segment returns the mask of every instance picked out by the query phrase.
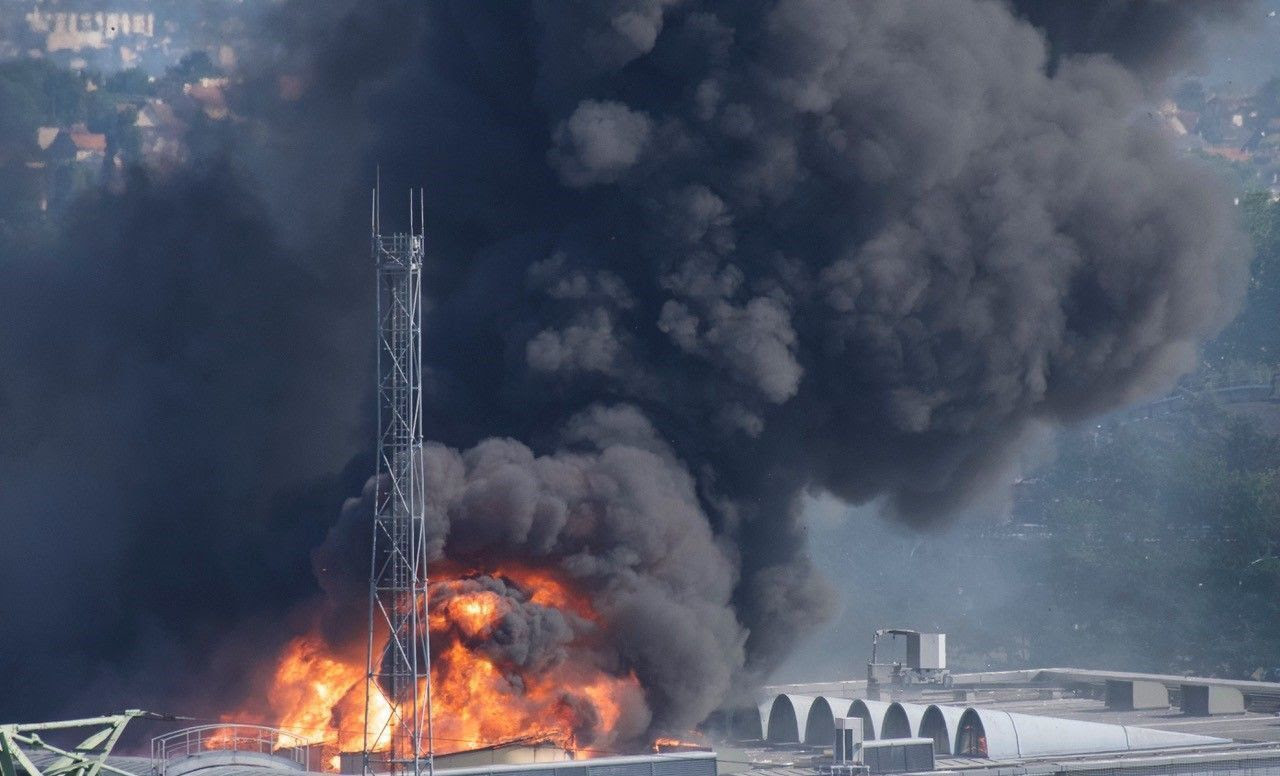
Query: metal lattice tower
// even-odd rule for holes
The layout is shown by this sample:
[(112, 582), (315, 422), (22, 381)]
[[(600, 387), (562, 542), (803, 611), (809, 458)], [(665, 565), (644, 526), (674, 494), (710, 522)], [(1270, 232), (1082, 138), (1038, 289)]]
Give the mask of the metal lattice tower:
[[(369, 774), (379, 767), (382, 752), (369, 751), (388, 741), (387, 764), (390, 773), (417, 776), (434, 773), (427, 615), (427, 562), (424, 514), (422, 384), (421, 276), (424, 248), (422, 191), (409, 197), (409, 231), (382, 235), (380, 191), (375, 187), (371, 220), (372, 248), (377, 274), (378, 355), (377, 359), (378, 427), (377, 473), (369, 598), (368, 673), (365, 708), (364, 773)], [(389, 719), (382, 720), (384, 705), (373, 695), (380, 692), (392, 710)], [(387, 635), (385, 648), (378, 648), (378, 636)]]

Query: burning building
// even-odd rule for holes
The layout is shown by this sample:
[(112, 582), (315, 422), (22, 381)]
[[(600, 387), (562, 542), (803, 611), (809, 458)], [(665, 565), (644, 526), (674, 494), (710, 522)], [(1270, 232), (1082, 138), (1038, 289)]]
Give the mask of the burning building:
[[(455, 572), (454, 576), (440, 575), (433, 584), (428, 618), (431, 642), (431, 694), (436, 752), (446, 754), (532, 738), (584, 756), (615, 753), (635, 740), (621, 737), (629, 730), (637, 736), (637, 725), (622, 716), (643, 707), (642, 691), (634, 674), (599, 665), (592, 654), (592, 642), (599, 639), (597, 614), (561, 582), (542, 574), (513, 568), (500, 573)], [(285, 647), (262, 695), (264, 702), (226, 713), (228, 721), (259, 722), (291, 731), (336, 753), (360, 752), (367, 740), (374, 750), (388, 747), (387, 722), (392, 713), (386, 696), (366, 682), (367, 657), (362, 640), (346, 652), (332, 650), (320, 634), (295, 638)], [(543, 654), (513, 653), (512, 645), (529, 638), (554, 640), (554, 647)], [(387, 638), (380, 632), (374, 654), (383, 654)], [(371, 701), (368, 728), (365, 719), (366, 693)]]
[(256, 703), (226, 715), (228, 722), (259, 721), (335, 751), (339, 763), (363, 751), (362, 773), (379, 767), (416, 774), (433, 755), (509, 748), (519, 740), (546, 742), (569, 757), (613, 754), (635, 747), (649, 731), (642, 689), (635, 672), (620, 662), (601, 662), (602, 617), (590, 595), (574, 587), (570, 574), (516, 560), (472, 566), (432, 565), (433, 579), (428, 589), (428, 545), (436, 540), (426, 522), (426, 499), (437, 495), (423, 443), (421, 277), (426, 235), (422, 230), (422, 199), (411, 194), (409, 232), (383, 236), (380, 189), (373, 189), (372, 248), (378, 275), (378, 471), (371, 482), (372, 514), (367, 610), (368, 629), (360, 649), (333, 649), (321, 633), (298, 636), (285, 646)]

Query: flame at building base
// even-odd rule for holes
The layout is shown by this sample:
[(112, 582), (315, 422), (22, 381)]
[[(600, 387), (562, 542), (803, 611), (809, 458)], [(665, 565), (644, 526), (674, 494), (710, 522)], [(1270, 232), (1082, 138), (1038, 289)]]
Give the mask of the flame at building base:
[[(435, 754), (442, 754), (532, 738), (552, 742), (577, 756), (611, 753), (651, 743), (636, 740), (649, 721), (640, 684), (633, 672), (621, 666), (603, 665), (590, 645), (601, 637), (598, 618), (589, 601), (556, 576), (543, 570), (505, 569), (494, 573), (462, 572), (432, 582), (430, 597), (431, 692)], [(363, 649), (340, 650), (316, 631), (293, 638), (281, 651), (262, 696), (223, 719), (271, 725), (324, 747), (328, 767), (337, 768), (337, 752), (360, 752), (368, 742), (370, 750), (388, 750), (392, 704), (376, 686), (366, 686), (366, 656)], [(371, 704), (367, 731), (365, 725), (366, 690)]]

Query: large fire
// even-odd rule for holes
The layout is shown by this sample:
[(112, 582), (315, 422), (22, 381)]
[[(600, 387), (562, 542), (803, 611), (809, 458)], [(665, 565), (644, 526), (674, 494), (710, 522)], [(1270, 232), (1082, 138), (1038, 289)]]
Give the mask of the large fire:
[[(431, 681), (435, 750), (438, 754), (518, 740), (550, 741), (571, 752), (608, 750), (617, 743), (617, 727), (624, 708), (640, 704), (641, 690), (634, 674), (611, 672), (595, 664), (571, 641), (553, 657), (514, 662), (502, 650), (511, 641), (515, 607), (523, 607), (575, 625), (575, 640), (589, 639), (598, 619), (588, 600), (549, 572), (523, 568), (505, 569), (499, 574), (458, 573), (432, 583), (429, 623), (432, 654)], [(294, 638), (281, 653), (264, 696), (250, 707), (225, 716), (227, 720), (260, 722), (280, 728), (333, 751), (359, 752), (365, 744), (364, 709), (367, 688), (372, 712), (367, 733), (372, 749), (387, 749), (386, 724), (393, 710), (377, 687), (366, 688), (366, 656), (363, 650), (343, 655), (316, 634)]]

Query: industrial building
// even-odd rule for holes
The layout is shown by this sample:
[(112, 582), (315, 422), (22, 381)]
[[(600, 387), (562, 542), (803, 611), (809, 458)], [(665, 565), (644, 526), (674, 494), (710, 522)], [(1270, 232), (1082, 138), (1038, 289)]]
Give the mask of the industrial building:
[(1231, 774), (1280, 776), (1280, 683), (1072, 669), (953, 674), (949, 688), (926, 685), (884, 687), (861, 679), (769, 687), (757, 709), (744, 709), (727, 718), (724, 733), (730, 741), (718, 747), (721, 773), (748, 776), (798, 776), (802, 774), (908, 773), (993, 775), (1090, 773), (1105, 774)]
[[(152, 739), (150, 756), (121, 756), (112, 753), (130, 720), (155, 716), (138, 710), (115, 715), (53, 723), (0, 725), (0, 772), (7, 776), (269, 776), (332, 776), (332, 770), (321, 771), (316, 748), (283, 730), (257, 725), (210, 724), (176, 729)], [(569, 759), (562, 750), (553, 754), (538, 740), (525, 747), (522, 742), (441, 756), (427, 767), (442, 776), (716, 776), (716, 755), (709, 751), (679, 751), (640, 755)], [(61, 734), (73, 734), (78, 744), (50, 742)]]
[[(436, 758), (433, 769), (443, 776), (845, 776), (880, 773), (969, 774), (973, 776), (1214, 774), (1280, 776), (1280, 683), (1069, 669), (953, 674), (951, 688), (929, 685), (879, 687), (880, 698), (868, 698), (865, 679), (769, 687), (758, 706), (721, 717), (722, 727), (707, 730), (716, 751), (674, 750), (655, 754), (572, 759), (538, 741), (518, 742)], [(270, 727), (210, 725), (174, 730), (153, 739), (150, 757), (116, 756), (110, 751), (126, 722), (144, 713), (49, 725), (0, 725), (0, 762), (6, 776), (316, 776), (334, 771), (334, 763), (320, 763), (305, 743)], [(79, 745), (53, 746), (56, 733), (76, 729), (89, 733)]]

